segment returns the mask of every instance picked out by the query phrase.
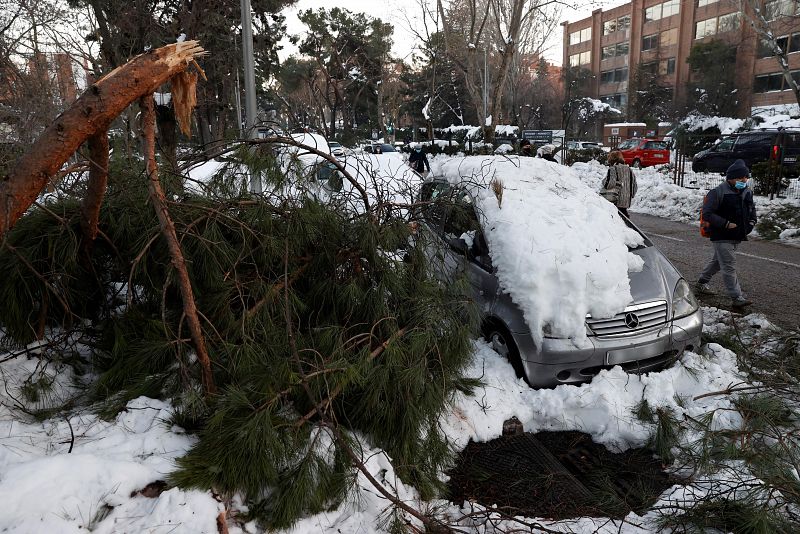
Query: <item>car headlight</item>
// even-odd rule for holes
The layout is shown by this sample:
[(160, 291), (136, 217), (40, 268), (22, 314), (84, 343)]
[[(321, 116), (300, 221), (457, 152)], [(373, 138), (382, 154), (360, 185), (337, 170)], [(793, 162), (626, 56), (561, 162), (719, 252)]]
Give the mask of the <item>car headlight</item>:
[(688, 284), (682, 277), (677, 283), (674, 290), (672, 303), (673, 319), (681, 318), (689, 315), (695, 312), (700, 307)]

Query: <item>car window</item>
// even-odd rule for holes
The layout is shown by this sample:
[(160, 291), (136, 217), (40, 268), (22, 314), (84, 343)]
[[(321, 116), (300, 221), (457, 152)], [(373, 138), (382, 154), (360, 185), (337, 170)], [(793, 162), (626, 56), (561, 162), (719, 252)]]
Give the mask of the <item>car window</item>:
[(380, 147), (382, 151), (382, 152), (386, 153), (387, 152), (396, 152), (396, 149), (390, 144), (381, 144)]
[(646, 143), (644, 148), (646, 149), (653, 150), (665, 150), (667, 149), (666, 144), (665, 142), (657, 141), (651, 141)]
[(714, 151), (719, 152), (724, 152), (731, 151), (733, 148), (735, 140), (734, 138), (728, 138), (724, 139), (713, 148)]
[(635, 139), (632, 139), (624, 141), (623, 142), (619, 144), (618, 148), (621, 150), (625, 150), (635, 148), (639, 145), (640, 141), (640, 140)]
[(736, 147), (742, 147), (751, 148), (755, 146), (764, 145), (772, 146), (774, 134), (770, 133), (760, 133), (762, 134), (740, 135), (736, 142)]
[(796, 149), (800, 148), (800, 133), (790, 133), (786, 132), (788, 133), (784, 133), (784, 146), (787, 148)]

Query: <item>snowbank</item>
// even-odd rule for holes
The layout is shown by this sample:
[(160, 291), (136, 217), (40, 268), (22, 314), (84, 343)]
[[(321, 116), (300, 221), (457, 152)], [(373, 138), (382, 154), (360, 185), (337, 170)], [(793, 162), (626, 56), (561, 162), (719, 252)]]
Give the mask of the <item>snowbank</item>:
[[(641, 243), (641, 236), (626, 226), (613, 206), (584, 185), (571, 169), (545, 160), (534, 158), (472, 156), (464, 158), (437, 158), (432, 165), (433, 174), (444, 177), (454, 183), (463, 183), (470, 189), (478, 212), (484, 220), (483, 227), (501, 287), (521, 309), (536, 341), (541, 341), (544, 327), (549, 324), (554, 336), (573, 339), (577, 344), (586, 339), (585, 320), (587, 312), (597, 317), (609, 317), (621, 311), (632, 301), (627, 270), (641, 268), (643, 260), (628, 251), (628, 247)], [(496, 179), (503, 184), (502, 202), (498, 201), (488, 184)]]

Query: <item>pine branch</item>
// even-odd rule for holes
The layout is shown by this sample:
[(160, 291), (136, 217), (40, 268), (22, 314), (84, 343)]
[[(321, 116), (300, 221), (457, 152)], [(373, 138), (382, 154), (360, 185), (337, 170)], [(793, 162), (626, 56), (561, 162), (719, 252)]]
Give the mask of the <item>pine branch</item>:
[(178, 240), (174, 224), (168, 210), (164, 193), (159, 180), (157, 165), (155, 158), (155, 111), (153, 94), (139, 99), (142, 110), (143, 134), (145, 142), (145, 158), (147, 167), (149, 195), (157, 214), (163, 236), (167, 242), (173, 266), (177, 272), (180, 291), (189, 328), (202, 369), (202, 378), (204, 393), (208, 395), (215, 394), (217, 390), (212, 376), (210, 358), (206, 347), (185, 259)]

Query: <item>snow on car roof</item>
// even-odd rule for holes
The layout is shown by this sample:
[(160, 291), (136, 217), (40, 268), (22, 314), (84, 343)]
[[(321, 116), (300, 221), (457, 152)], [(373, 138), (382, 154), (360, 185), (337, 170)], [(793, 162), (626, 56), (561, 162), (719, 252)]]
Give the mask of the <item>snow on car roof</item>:
[[(432, 173), (469, 188), (475, 203), (501, 286), (521, 309), (536, 341), (540, 343), (548, 324), (553, 336), (572, 339), (577, 346), (586, 342), (585, 317), (588, 312), (596, 317), (608, 317), (620, 312), (632, 301), (628, 272), (640, 270), (644, 263), (627, 248), (643, 244), (642, 236), (626, 226), (613, 205), (586, 186), (570, 168), (541, 159), (532, 158), (471, 156), (460, 158), (436, 158)], [(493, 179), (502, 182), (502, 201), (498, 199), (489, 185)]]

